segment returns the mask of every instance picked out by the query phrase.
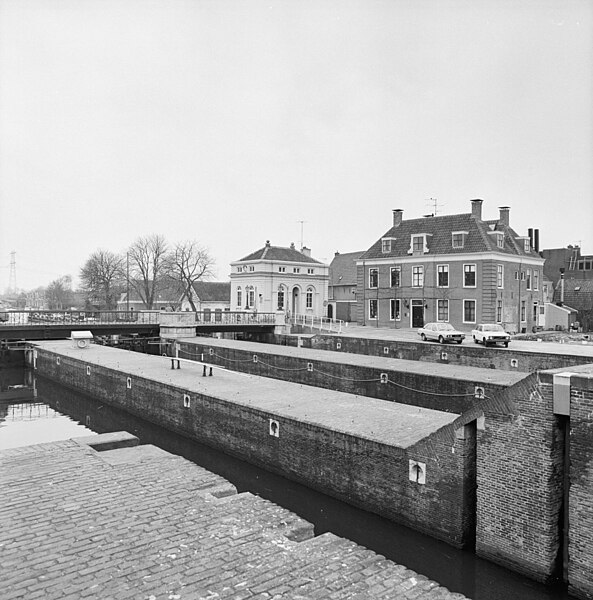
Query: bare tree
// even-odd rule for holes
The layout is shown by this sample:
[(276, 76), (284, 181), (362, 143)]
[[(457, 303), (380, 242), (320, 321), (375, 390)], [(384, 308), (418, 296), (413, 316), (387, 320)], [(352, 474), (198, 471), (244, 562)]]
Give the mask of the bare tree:
[(70, 308), (73, 302), (72, 279), (70, 275), (66, 275), (50, 282), (45, 291), (47, 303), (50, 310), (61, 310)]
[(130, 247), (128, 251), (129, 269), (129, 284), (137, 292), (147, 309), (151, 310), (158, 296), (158, 291), (164, 287), (171, 263), (171, 256), (167, 242), (162, 235), (152, 234), (147, 236), (139, 237)]
[(82, 288), (86, 293), (88, 298), (91, 302), (95, 302), (109, 310), (114, 309), (117, 305), (116, 297), (123, 287), (123, 278), (124, 258), (120, 255), (114, 253), (110, 251), (99, 249), (92, 253), (81, 270), (80, 275)]
[(186, 241), (177, 243), (171, 255), (171, 261), (169, 274), (171, 278), (177, 282), (181, 290), (181, 301), (185, 297), (187, 298), (193, 311), (197, 310), (194, 300), (193, 287), (196, 282), (209, 279), (213, 273), (214, 261), (207, 249), (203, 247), (196, 241)]

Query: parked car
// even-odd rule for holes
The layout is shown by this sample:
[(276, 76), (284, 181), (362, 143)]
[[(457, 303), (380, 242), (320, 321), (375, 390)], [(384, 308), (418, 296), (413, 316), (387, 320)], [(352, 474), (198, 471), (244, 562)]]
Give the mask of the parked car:
[(440, 343), (452, 342), (455, 341), (460, 345), (465, 337), (465, 334), (456, 330), (450, 323), (438, 323), (428, 323), (418, 330), (418, 333), (423, 341), (432, 340), (438, 341)]
[(486, 346), (492, 344), (502, 343), (507, 348), (511, 338), (501, 325), (497, 324), (480, 324), (471, 332), (475, 343), (481, 343)]

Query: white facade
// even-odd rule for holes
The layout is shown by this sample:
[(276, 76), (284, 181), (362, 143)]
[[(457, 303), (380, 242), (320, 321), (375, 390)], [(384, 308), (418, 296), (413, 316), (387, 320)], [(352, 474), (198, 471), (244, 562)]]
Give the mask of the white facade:
[(238, 261), (231, 263), (231, 311), (283, 312), (291, 314), (305, 314), (319, 317), (326, 316), (328, 294), (329, 266), (311, 258), (308, 250), (304, 248), (302, 252), (297, 251), (293, 245), (289, 248), (273, 247), (267, 242), (265, 247)]

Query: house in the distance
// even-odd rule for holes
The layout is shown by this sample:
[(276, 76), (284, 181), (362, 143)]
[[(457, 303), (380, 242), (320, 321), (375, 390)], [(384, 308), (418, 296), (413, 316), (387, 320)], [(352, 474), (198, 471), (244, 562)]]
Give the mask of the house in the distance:
[(356, 300), (357, 268), (356, 261), (364, 252), (359, 250), (358, 252), (342, 253), (336, 252), (329, 268), (329, 296), (327, 312), (328, 317), (349, 322), (356, 320)]
[(263, 312), (275, 312), (280, 311), (293, 314), (303, 314), (311, 316), (325, 316), (328, 294), (329, 266), (312, 258), (310, 249), (303, 247), (299, 252), (292, 243), (290, 247), (282, 247), (272, 246), (268, 240), (264, 246), (239, 260), (231, 263), (231, 311), (244, 310)]
[(482, 219), (482, 199), (471, 200), (471, 213), (404, 220), (402, 210), (394, 210), (392, 227), (357, 260), (357, 319), (359, 324), (389, 327), (420, 327), (427, 321), (448, 322), (459, 329), (470, 330), (478, 323), (500, 323), (511, 332), (529, 331), (540, 324), (540, 308), (543, 303), (542, 285), (544, 259), (539, 255), (536, 240), (540, 235), (520, 236), (510, 225), (508, 207), (501, 207), (498, 219)]
[[(230, 292), (231, 286), (230, 282), (214, 282), (198, 281), (193, 286), (193, 295), (192, 297), (194, 305), (197, 311), (210, 312), (214, 313), (228, 311), (230, 310)], [(184, 297), (181, 303), (180, 310), (185, 311), (191, 311), (192, 308), (188, 298)]]

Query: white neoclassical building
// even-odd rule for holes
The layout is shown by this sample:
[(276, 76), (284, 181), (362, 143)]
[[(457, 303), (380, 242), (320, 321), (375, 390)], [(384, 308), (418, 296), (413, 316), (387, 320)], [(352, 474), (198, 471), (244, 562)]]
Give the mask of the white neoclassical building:
[(289, 248), (272, 246), (268, 240), (264, 247), (231, 264), (231, 311), (248, 310), (262, 312), (274, 312), (281, 311), (292, 314), (305, 314), (315, 316), (326, 316), (328, 294), (329, 266), (312, 258), (309, 249), (304, 247), (299, 252), (292, 243)]

